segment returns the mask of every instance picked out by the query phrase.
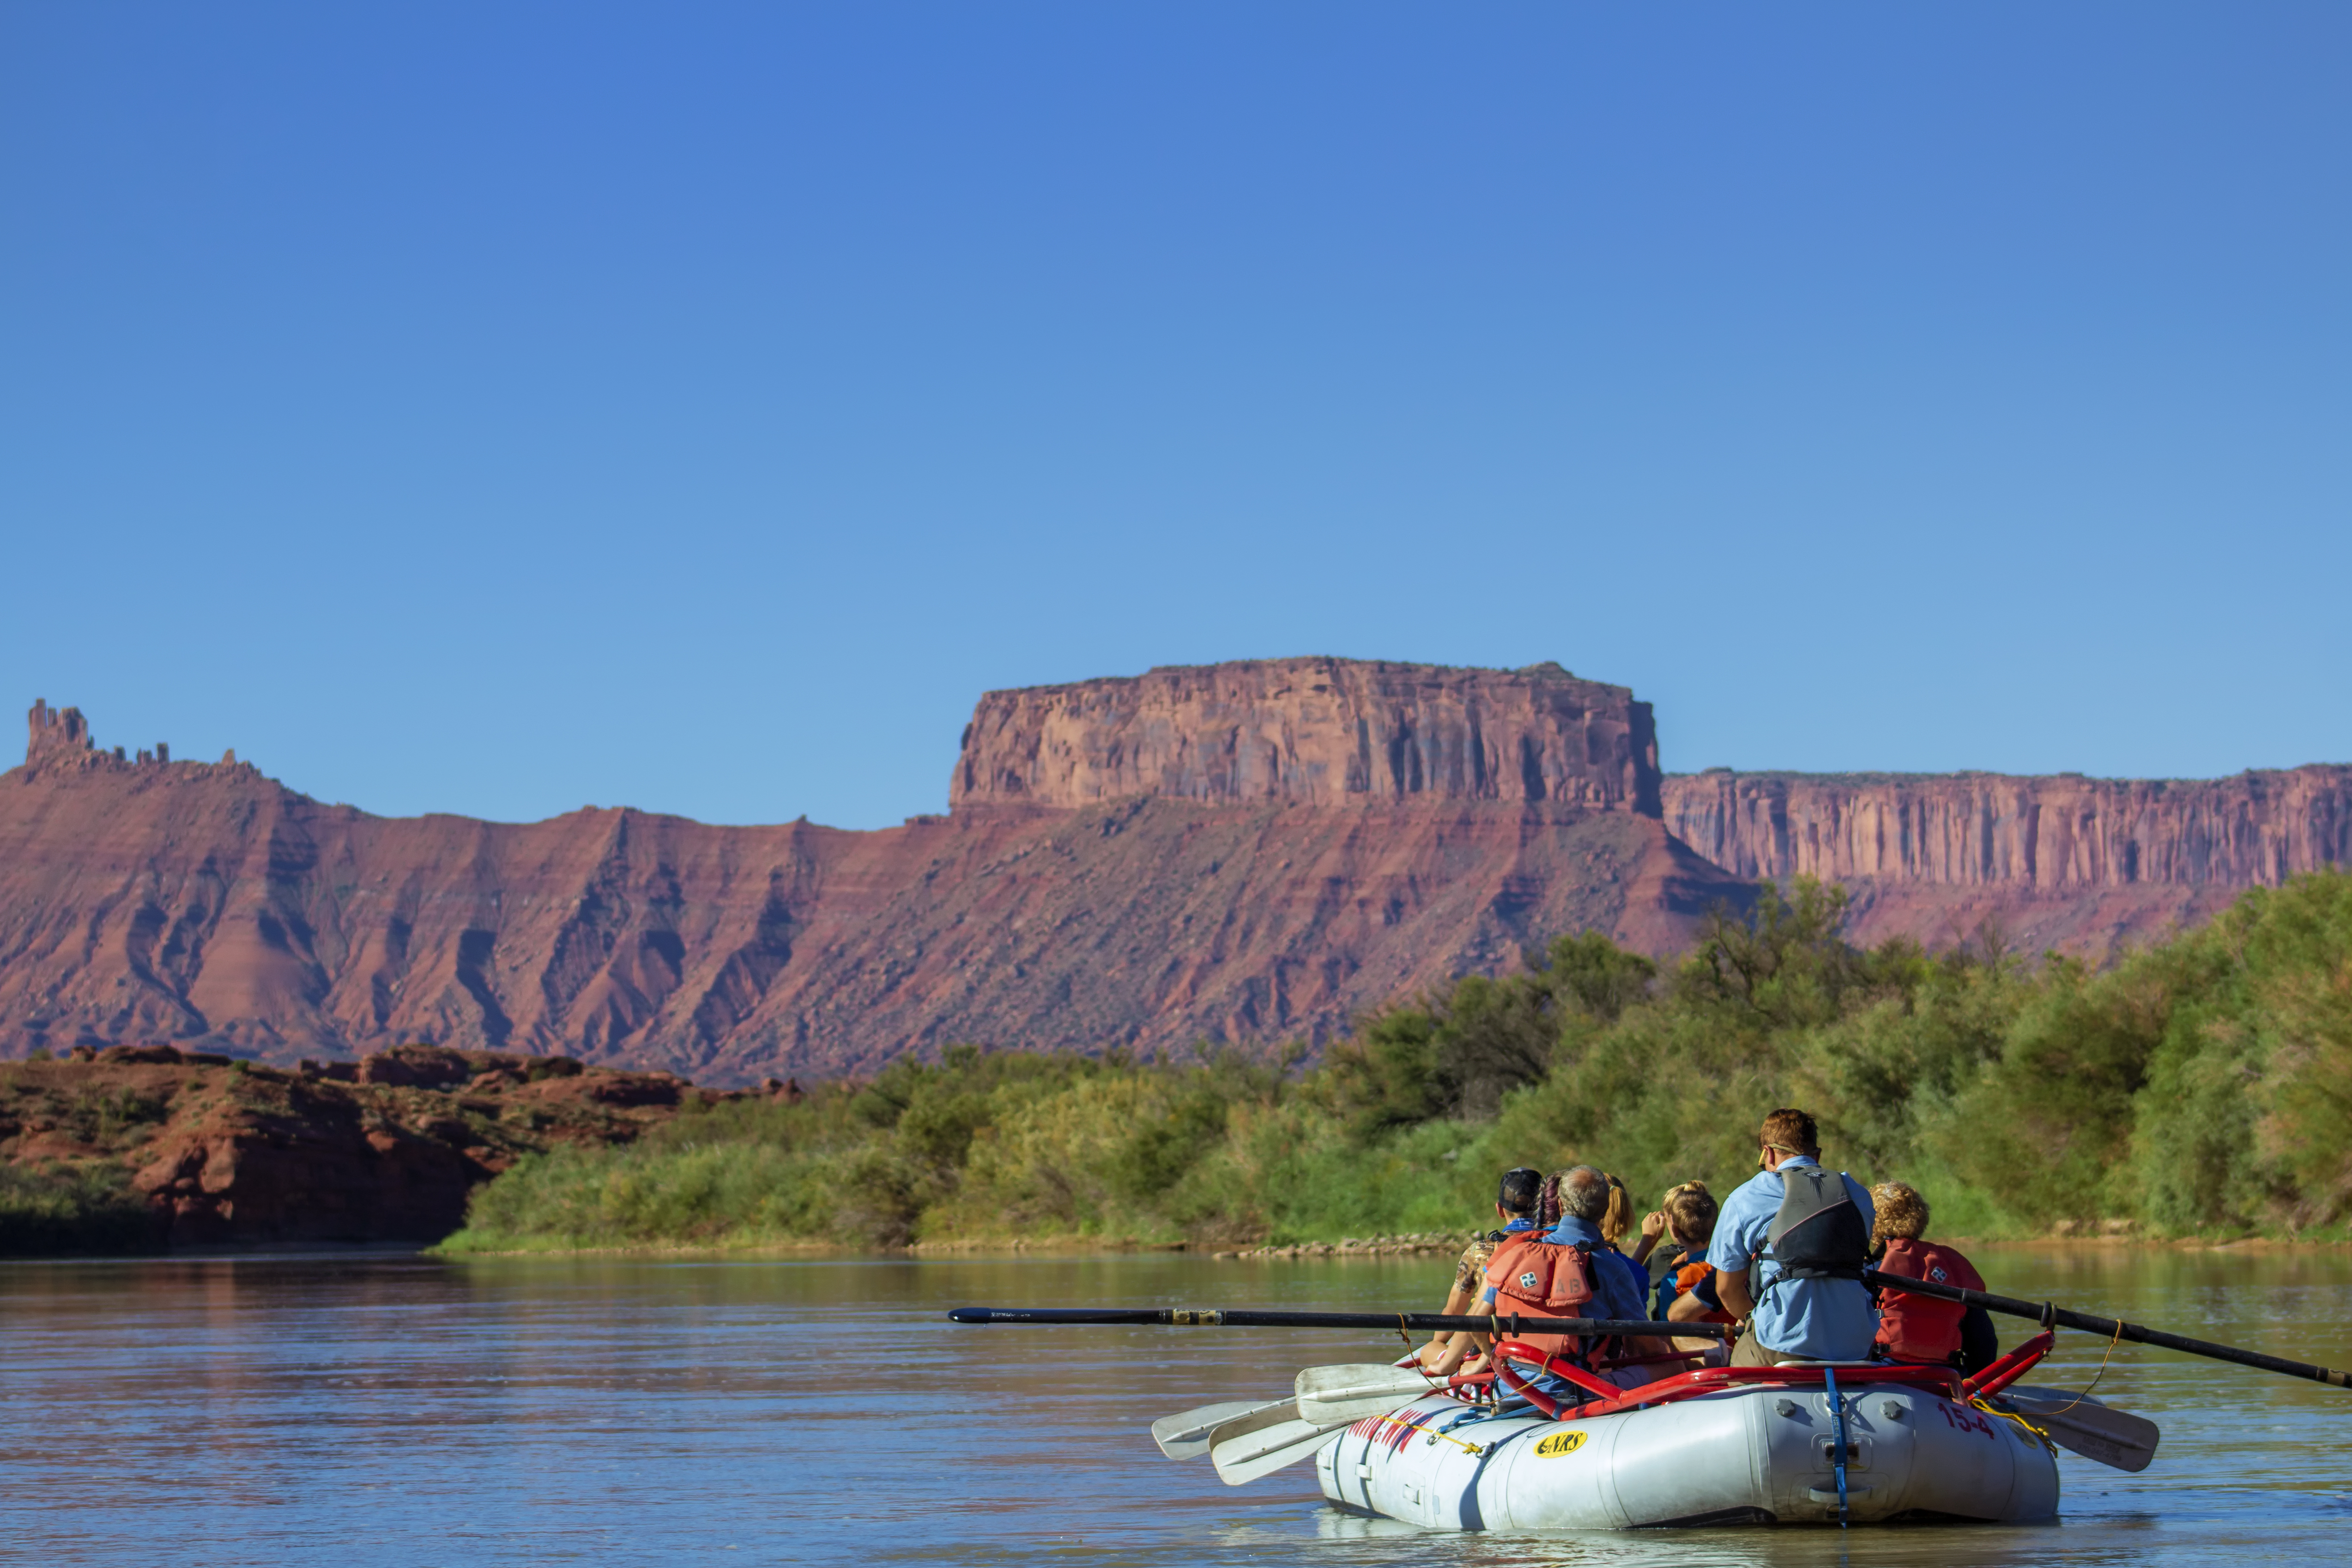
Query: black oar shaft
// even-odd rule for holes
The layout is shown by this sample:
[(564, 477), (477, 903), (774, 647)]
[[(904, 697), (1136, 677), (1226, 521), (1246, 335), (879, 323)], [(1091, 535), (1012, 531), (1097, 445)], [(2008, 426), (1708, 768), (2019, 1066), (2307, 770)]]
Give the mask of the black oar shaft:
[(2076, 1312), (2049, 1304), (2000, 1296), (1868, 1269), (1863, 1277), (1867, 1284), (1979, 1306), (1992, 1311), (2078, 1330), (2112, 1339), (2130, 1341), (2351, 1389), (2352, 1373), (2170, 1333), (2116, 1320)]
[(1390, 1330), (1431, 1332), (1473, 1331), (1493, 1333), (1498, 1327), (1505, 1335), (1536, 1334), (1730, 1337), (1730, 1326), (1712, 1323), (1419, 1313), (1328, 1312), (1213, 1309), (1015, 1309), (969, 1307), (950, 1310), (950, 1321), (969, 1324), (1150, 1325)]

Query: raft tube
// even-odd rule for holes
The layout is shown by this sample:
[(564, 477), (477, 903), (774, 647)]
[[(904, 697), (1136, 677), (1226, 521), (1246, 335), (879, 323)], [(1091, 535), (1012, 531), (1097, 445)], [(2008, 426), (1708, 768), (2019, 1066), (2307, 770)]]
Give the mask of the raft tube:
[[(1315, 1456), (1323, 1495), (1340, 1507), (1432, 1529), (1596, 1530), (1664, 1526), (1838, 1522), (1842, 1511), (1833, 1457), (1836, 1422), (1825, 1380), (1732, 1386), (1696, 1397), (1580, 1419), (1556, 1420), (1531, 1413), (1498, 1415), (1443, 1394), (1349, 1426)], [(2055, 1516), (2060, 1486), (2053, 1451), (2021, 1425), (1927, 1388), (1889, 1382), (1840, 1386), (1847, 1448), (1844, 1520), (1853, 1525), (1914, 1519), (2024, 1522)]]

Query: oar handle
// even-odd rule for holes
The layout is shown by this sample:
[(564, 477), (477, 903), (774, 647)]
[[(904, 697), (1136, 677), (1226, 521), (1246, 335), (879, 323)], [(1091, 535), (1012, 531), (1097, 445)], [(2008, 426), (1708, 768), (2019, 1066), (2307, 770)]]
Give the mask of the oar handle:
[(1221, 1309), (1043, 1309), (967, 1307), (951, 1310), (950, 1321), (963, 1324), (1136, 1325), (1403, 1330), (1430, 1332), (1500, 1331), (1511, 1337), (1531, 1334), (1731, 1337), (1731, 1326), (1713, 1323), (1422, 1313), (1325, 1312)]
[(1979, 1306), (1987, 1310), (2034, 1320), (2047, 1326), (2063, 1326), (2109, 1338), (2135, 1342), (2313, 1381), (2341, 1388), (2352, 1388), (2352, 1373), (2311, 1363), (2303, 1363), (2233, 1347), (2177, 1335), (2116, 1320), (2076, 1312), (2044, 1302), (2039, 1303), (1867, 1269), (1863, 1276), (1865, 1284)]

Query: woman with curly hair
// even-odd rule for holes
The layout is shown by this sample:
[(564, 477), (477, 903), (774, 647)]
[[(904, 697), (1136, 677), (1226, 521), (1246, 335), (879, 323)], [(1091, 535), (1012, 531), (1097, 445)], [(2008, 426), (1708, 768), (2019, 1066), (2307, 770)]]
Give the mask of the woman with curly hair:
[[(1971, 1374), (1998, 1356), (1998, 1344), (1988, 1314), (1980, 1308), (1888, 1287), (1878, 1291), (1879, 1330), (1873, 1352), (1874, 1358), (1896, 1362), (1952, 1364)], [(1874, 1266), (1883, 1273), (1975, 1290), (1984, 1289), (1982, 1279), (1967, 1258), (1951, 1247), (1924, 1240), (1931, 1212), (1923, 1195), (1906, 1183), (1885, 1182), (1871, 1190), (1875, 1214), (1872, 1237)]]

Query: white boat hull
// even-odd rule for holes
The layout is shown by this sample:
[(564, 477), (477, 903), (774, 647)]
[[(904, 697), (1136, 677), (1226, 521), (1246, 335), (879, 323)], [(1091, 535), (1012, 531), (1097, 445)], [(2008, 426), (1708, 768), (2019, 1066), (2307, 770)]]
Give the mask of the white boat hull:
[[(1433, 1529), (1617, 1529), (1672, 1525), (1834, 1522), (1839, 1516), (1831, 1405), (1823, 1388), (1754, 1386), (1570, 1423), (1525, 1416), (1477, 1420), (1474, 1406), (1435, 1396), (1353, 1424), (1316, 1455), (1324, 1496), (1347, 1508)], [(1859, 1524), (1908, 1516), (2017, 1522), (2053, 1518), (2060, 1492), (2054, 1455), (2017, 1425), (1909, 1385), (1878, 1384), (1843, 1391), (1849, 1449), (1846, 1517)]]

